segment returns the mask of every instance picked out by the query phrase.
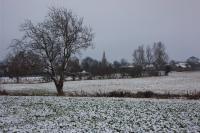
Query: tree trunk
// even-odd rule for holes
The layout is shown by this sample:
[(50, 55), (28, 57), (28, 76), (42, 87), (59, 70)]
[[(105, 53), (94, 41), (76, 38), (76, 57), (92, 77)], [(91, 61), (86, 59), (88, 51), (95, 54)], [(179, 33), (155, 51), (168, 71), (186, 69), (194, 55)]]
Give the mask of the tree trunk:
[(16, 79), (17, 79), (17, 83), (21, 82), (19, 80), (19, 76), (17, 76)]
[(72, 76), (73, 80), (74, 82), (75, 80), (75, 75)]
[(63, 89), (63, 85), (64, 81), (62, 80), (58, 81), (60, 82), (55, 83), (57, 91), (58, 94), (56, 95), (60, 96), (64, 96), (65, 95)]

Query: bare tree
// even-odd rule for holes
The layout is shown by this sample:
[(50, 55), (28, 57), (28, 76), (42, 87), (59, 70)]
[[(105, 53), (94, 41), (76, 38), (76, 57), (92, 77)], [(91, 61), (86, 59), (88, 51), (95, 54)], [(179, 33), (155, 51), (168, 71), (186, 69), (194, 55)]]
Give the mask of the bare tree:
[(135, 50), (133, 54), (133, 60), (134, 64), (140, 66), (144, 67), (145, 65), (145, 53), (144, 46), (142, 45), (138, 47), (139, 48)]
[(75, 74), (81, 71), (81, 67), (79, 61), (80, 60), (76, 57), (72, 57), (69, 62), (68, 65), (69, 69), (68, 67), (69, 72)]
[(79, 61), (80, 60), (76, 57), (73, 57), (69, 60), (68, 65), (68, 70), (67, 75), (71, 75), (73, 79), (73, 81), (75, 81), (75, 77), (78, 76), (78, 72), (82, 71), (81, 70), (81, 67)]
[(163, 67), (167, 64), (168, 60), (168, 55), (166, 51), (165, 46), (162, 42), (156, 42), (158, 43), (154, 43), (153, 50), (154, 62), (154, 66), (155, 64), (156, 69), (163, 69)]
[(100, 62), (90, 57), (85, 57), (87, 58), (83, 59), (81, 65), (83, 70), (84, 70), (91, 73), (93, 75), (91, 76), (96, 76), (100, 74)]
[(72, 13), (72, 12), (65, 9), (49, 8), (49, 12), (44, 21), (35, 25), (29, 20), (22, 24), (21, 29), (25, 34), (23, 38), (23, 46), (26, 50), (31, 51), (38, 55), (42, 60), (44, 64), (43, 69), (44, 72), (48, 73), (51, 78), (54, 82), (57, 90), (58, 95), (64, 95), (63, 88), (64, 81), (65, 77), (65, 74), (68, 70), (68, 63), (73, 55), (80, 53), (80, 50), (85, 49), (92, 45), (93, 35), (91, 28), (87, 26), (83, 25), (83, 18), (79, 18)]
[(149, 65), (153, 63), (153, 53), (152, 48), (148, 45), (146, 48), (146, 63)]
[(35, 59), (38, 57), (32, 53), (28, 52), (27, 54), (25, 51), (20, 51), (16, 53), (15, 53), (11, 55), (11, 53), (7, 58), (7, 62), (8, 68), (7, 73), (9, 77), (15, 77), (17, 79), (17, 83), (19, 83), (19, 78), (22, 76), (24, 76), (36, 74), (36, 72), (40, 72), (41, 64), (39, 59)]

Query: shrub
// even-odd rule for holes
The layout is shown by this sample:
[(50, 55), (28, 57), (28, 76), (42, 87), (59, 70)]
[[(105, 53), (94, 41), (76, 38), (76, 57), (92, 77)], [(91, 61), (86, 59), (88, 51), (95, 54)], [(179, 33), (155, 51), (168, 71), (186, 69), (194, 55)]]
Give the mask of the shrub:
[(0, 90), (0, 95), (8, 95), (8, 93), (4, 90)]

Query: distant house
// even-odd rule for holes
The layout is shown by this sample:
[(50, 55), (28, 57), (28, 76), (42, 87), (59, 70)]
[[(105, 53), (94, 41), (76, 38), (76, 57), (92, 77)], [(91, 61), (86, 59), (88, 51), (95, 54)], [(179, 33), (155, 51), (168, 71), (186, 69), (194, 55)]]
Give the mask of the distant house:
[(84, 69), (83, 71), (79, 72), (78, 75), (80, 80), (82, 79), (86, 80), (84, 79), (91, 79), (91, 74), (90, 73), (85, 71)]
[(149, 64), (145, 66), (145, 68), (147, 71), (150, 70), (155, 70), (155, 66), (153, 64)]
[(122, 78), (128, 78), (135, 67), (135, 66), (131, 64), (127, 64), (127, 65), (120, 66), (119, 69), (119, 70), (121, 74)]
[(191, 67), (188, 63), (184, 62), (180, 62), (175, 64), (177, 72), (178, 71), (186, 71), (190, 69)]
[(134, 65), (123, 65), (125, 66), (120, 66), (120, 69), (131, 69), (135, 67)]
[(90, 75), (90, 73), (85, 71), (86, 70), (82, 70), (84, 71), (77, 73), (82, 76), (86, 76)]

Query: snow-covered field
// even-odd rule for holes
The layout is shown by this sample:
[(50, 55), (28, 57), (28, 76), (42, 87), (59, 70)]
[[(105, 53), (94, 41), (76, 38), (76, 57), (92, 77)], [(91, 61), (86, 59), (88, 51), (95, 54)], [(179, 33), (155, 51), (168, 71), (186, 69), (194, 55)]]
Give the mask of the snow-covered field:
[(136, 99), (101, 98), (77, 98), (55, 97), (14, 97), (0, 96), (0, 132), (47, 132), (45, 133), (54, 132), (99, 132), (190, 132), (194, 133), (200, 132), (200, 101), (174, 100), (176, 99), (170, 100)]
[[(180, 94), (190, 92), (200, 91), (200, 72), (174, 72), (169, 75), (170, 76), (154, 77), (139, 78), (127, 79), (121, 79), (99, 80), (91, 80), (75, 81), (71, 81), (65, 82), (64, 87), (64, 91), (67, 92), (72, 92), (74, 91), (79, 92), (84, 91), (89, 93), (100, 92), (98, 91), (105, 92), (116, 90), (123, 90), (135, 92), (140, 91), (146, 91), (148, 90), (160, 93), (169, 93)], [(32, 92), (40, 90), (41, 91), (57, 93), (55, 87), (53, 83), (41, 83), (39, 84), (2, 84), (0, 88), (4, 89), (9, 92), (13, 91), (17, 91)]]

